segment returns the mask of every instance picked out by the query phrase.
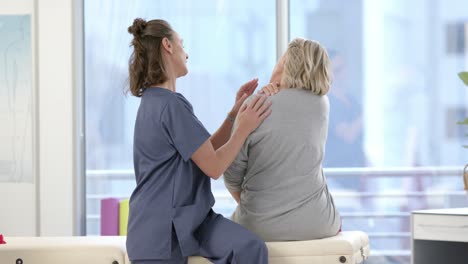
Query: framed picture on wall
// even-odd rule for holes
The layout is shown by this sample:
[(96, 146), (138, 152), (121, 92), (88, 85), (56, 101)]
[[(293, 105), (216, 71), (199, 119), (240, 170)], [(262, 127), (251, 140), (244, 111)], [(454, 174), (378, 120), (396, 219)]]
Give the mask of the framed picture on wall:
[[(18, 7), (2, 8), (0, 10), (0, 50), (0, 122), (1, 126), (0, 133), (0, 182), (23, 183), (34, 183), (35, 138), (34, 117), (35, 100), (34, 102), (33, 50), (34, 44), (32, 35), (33, 23), (32, 14), (22, 8), (23, 1), (18, 1)], [(11, 6), (11, 3), (6, 6)]]

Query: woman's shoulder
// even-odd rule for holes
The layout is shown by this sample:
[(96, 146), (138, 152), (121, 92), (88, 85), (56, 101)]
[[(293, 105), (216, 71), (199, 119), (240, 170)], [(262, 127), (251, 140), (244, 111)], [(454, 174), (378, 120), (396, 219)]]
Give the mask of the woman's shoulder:
[(145, 91), (141, 101), (140, 107), (140, 111), (151, 112), (157, 116), (170, 115), (174, 113), (178, 113), (187, 111), (189, 112), (193, 112), (193, 107), (189, 102), (183, 95), (179, 93), (161, 89), (148, 91)]
[(189, 101), (181, 94), (176, 92), (175, 92), (168, 95), (167, 96), (164, 101), (163, 114), (166, 113), (176, 113), (183, 114), (181, 113), (193, 114), (193, 107)]
[[(269, 96), (264, 102), (272, 101), (272, 109), (290, 109), (292, 108), (297, 109), (303, 107), (308, 109), (313, 108), (320, 112), (327, 112), (329, 108), (329, 99), (327, 95), (317, 95), (310, 91), (300, 88), (291, 88), (287, 89), (283, 89), (278, 93), (274, 95)], [(244, 103), (245, 104), (249, 105), (254, 98), (260, 94), (253, 94), (246, 99)]]
[(273, 96), (272, 97), (273, 100), (284, 101), (300, 102), (303, 101), (313, 101), (326, 103), (329, 101), (327, 95), (317, 95), (312, 92), (309, 90), (304, 89), (300, 88), (291, 88), (287, 89), (283, 89), (277, 94)]
[(189, 101), (180, 93), (176, 92), (173, 92), (166, 89), (158, 88), (160, 89), (151, 88), (152, 92), (146, 91), (143, 97), (143, 99), (154, 102), (155, 100), (164, 105), (190, 105)]

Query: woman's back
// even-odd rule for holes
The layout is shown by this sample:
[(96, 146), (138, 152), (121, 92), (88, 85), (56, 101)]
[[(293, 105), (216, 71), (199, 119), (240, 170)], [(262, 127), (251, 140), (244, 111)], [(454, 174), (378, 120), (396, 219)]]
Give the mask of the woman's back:
[(268, 119), (250, 135), (243, 148), (237, 158), (225, 174), (226, 187), (233, 191), (241, 191), (241, 198), (239, 206), (233, 216), (233, 220), (254, 232), (266, 241), (295, 240), (303, 240), (321, 238), (331, 236), (338, 232), (341, 220), (330, 195), (322, 171), (322, 167), (328, 124), (329, 104), (327, 96), (318, 96), (307, 90), (293, 88), (284, 90), (268, 99), (273, 101), (272, 108), (272, 113)]

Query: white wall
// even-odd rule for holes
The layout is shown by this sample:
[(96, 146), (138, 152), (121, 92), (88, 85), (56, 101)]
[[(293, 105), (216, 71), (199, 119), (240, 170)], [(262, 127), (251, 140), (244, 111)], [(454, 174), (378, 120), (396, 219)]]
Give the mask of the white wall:
[(73, 11), (74, 4), (72, 0), (38, 0), (36, 5), (37, 17), (38, 71), (39, 101), (39, 142), (40, 146), (39, 157), (40, 169), (39, 173), (40, 177), (39, 199), (40, 203), (39, 231), (40, 235), (71, 235), (76, 234), (75, 226), (77, 225), (75, 214), (76, 208), (74, 198), (76, 194), (74, 186), (76, 174), (74, 130), (75, 119), (74, 82), (74, 56), (73, 52), (74, 44), (73, 25), (75, 13)]
[(59, 236), (83, 234), (80, 221), (83, 213), (81, 199), (75, 199), (85, 195), (77, 195), (82, 192), (81, 159), (81, 119), (80, 111), (81, 107), (78, 103), (81, 99), (81, 76), (76, 75), (81, 72), (81, 58), (75, 54), (75, 50), (81, 49), (81, 45), (75, 34), (81, 25), (76, 25), (76, 21), (80, 21), (80, 13), (76, 11), (82, 1), (64, 0), (0, 0), (0, 14), (10, 6), (11, 12), (15, 13), (14, 7), (25, 5), (33, 16), (33, 53), (35, 81), (33, 87), (35, 98), (34, 114), (36, 121), (35, 149), (37, 164), (35, 168), (35, 182), (27, 184), (17, 183), (0, 183), (0, 192), (3, 201), (0, 205), (0, 232), (7, 236), (31, 236), (35, 235), (48, 236)]

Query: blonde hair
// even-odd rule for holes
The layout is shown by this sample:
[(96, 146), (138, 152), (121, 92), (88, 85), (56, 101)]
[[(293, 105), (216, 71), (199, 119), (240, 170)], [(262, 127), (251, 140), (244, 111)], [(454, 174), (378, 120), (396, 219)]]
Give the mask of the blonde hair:
[(287, 88), (301, 88), (307, 90), (309, 90), (318, 95), (324, 95), (329, 91), (332, 79), (330, 65), (330, 60), (325, 48), (315, 41), (297, 38), (289, 43), (286, 53), (283, 75), (280, 83)]

